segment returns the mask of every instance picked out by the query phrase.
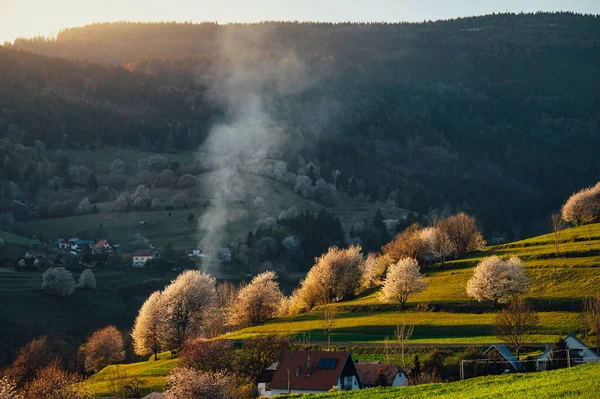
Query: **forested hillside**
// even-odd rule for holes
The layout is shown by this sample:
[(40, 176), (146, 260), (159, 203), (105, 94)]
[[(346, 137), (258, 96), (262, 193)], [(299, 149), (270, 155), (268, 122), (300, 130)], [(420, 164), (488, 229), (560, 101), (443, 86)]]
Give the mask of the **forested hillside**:
[[(246, 118), (248, 107), (237, 104), (238, 98), (259, 98), (258, 129), (275, 126), (280, 135), (249, 136), (263, 148), (276, 137), (278, 142), (264, 151), (259, 160), (285, 160), (288, 168), (296, 173), (298, 156), (313, 166), (313, 185), (319, 177), (336, 186), (338, 194), (383, 201), (424, 214), (468, 211), (477, 217), (488, 239), (514, 239), (545, 230), (548, 216), (570, 192), (594, 182), (600, 161), (590, 149), (599, 146), (600, 20), (593, 16), (542, 13), (525, 15), (505, 14), (417, 24), (333, 24), (315, 23), (211, 24), (147, 24), (125, 23), (99, 24), (65, 30), (54, 39), (20, 39), (0, 50), (0, 136), (30, 147), (38, 140), (50, 148), (97, 148), (105, 145), (133, 147), (155, 152), (190, 150), (231, 132), (213, 129), (220, 124), (250, 130), (256, 120)], [(2, 177), (23, 184), (23, 175), (5, 166)], [(13, 50), (17, 49), (74, 60), (51, 59)], [(227, 154), (238, 148), (209, 145)]]

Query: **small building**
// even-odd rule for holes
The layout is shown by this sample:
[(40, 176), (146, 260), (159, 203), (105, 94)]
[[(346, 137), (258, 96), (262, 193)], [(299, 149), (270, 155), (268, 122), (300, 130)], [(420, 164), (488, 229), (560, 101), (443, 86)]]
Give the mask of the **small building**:
[(509, 348), (504, 345), (495, 344), (489, 347), (483, 354), (490, 362), (488, 366), (490, 373), (499, 372), (523, 372), (524, 368), (522, 363), (512, 352)]
[(278, 366), (279, 362), (276, 362), (271, 365), (265, 369), (259, 378), (257, 383), (258, 393), (260, 397), (267, 396), (271, 396), (271, 383), (276, 370)]
[(185, 253), (188, 257), (193, 258), (203, 257), (207, 255), (205, 253), (202, 249), (198, 248), (190, 248), (185, 250)]
[(558, 358), (562, 360), (569, 366), (570, 366), (593, 362), (600, 362), (600, 356), (592, 349), (579, 340), (573, 333), (564, 338), (566, 346), (566, 350), (560, 351), (555, 351), (552, 345), (547, 345), (546, 350), (541, 354), (536, 357), (536, 369), (539, 371), (547, 370), (553, 361)]
[(58, 239), (56, 243), (58, 248), (61, 249), (65, 250), (70, 249), (70, 245), (68, 241), (64, 239)]
[(362, 384), (350, 352), (304, 351), (284, 351), (281, 356), (279, 363), (270, 383), (270, 392), (266, 390), (266, 396), (274, 396), (282, 394), (310, 394), (325, 393), (334, 388), (342, 390), (351, 390), (362, 389)]
[(111, 253), (113, 252), (113, 248), (111, 244), (109, 243), (108, 239), (100, 239), (93, 244), (92, 249), (92, 253), (96, 254), (103, 253)]
[(218, 247), (220, 248), (216, 248), (216, 254), (218, 259), (223, 261), (224, 262), (231, 262), (232, 256), (231, 249), (227, 247)]
[[(379, 362), (357, 362), (355, 365), (358, 371), (360, 380), (364, 388), (369, 388), (379, 386), (389, 386), (391, 387), (404, 386), (408, 385), (407, 375), (404, 371), (400, 369), (394, 364), (382, 364)], [(381, 375), (385, 378), (385, 382), (383, 385), (379, 380)]]
[(160, 254), (157, 250), (153, 249), (138, 249), (133, 255), (133, 267), (143, 267), (148, 260), (160, 258)]

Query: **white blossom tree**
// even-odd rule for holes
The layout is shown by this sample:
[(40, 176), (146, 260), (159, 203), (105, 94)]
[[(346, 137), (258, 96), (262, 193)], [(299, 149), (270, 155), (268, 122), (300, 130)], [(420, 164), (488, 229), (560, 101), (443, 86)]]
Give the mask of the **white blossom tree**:
[(386, 277), (383, 283), (380, 299), (382, 302), (393, 303), (399, 303), (402, 308), (407, 300), (409, 295), (413, 293), (418, 293), (424, 291), (428, 285), (423, 274), (420, 273), (420, 268), (417, 261), (413, 258), (402, 258), (395, 264), (391, 265), (388, 269)]
[(292, 308), (304, 311), (311, 310), (315, 305), (330, 303), (345, 299), (354, 294), (360, 286), (361, 282), (361, 272), (360, 268), (364, 260), (362, 255), (360, 246), (351, 246), (350, 248), (342, 249), (335, 247), (329, 248), (328, 252), (316, 259), (316, 263), (307, 274), (306, 278), (302, 281), (299, 288), (292, 297)]
[(372, 287), (379, 282), (380, 278), (382, 277), (383, 271), (378, 267), (377, 256), (375, 253), (369, 253), (367, 257), (361, 265), (362, 286), (367, 289)]
[(219, 372), (214, 373), (210, 372), (201, 373), (192, 368), (184, 367), (178, 367), (172, 371), (167, 380), (167, 386), (165, 392), (166, 399), (234, 399), (236, 381), (232, 376)]
[(85, 269), (82, 273), (79, 278), (78, 287), (83, 288), (96, 289), (96, 279), (94, 274), (92, 270), (90, 269)]
[(562, 217), (565, 221), (574, 223), (576, 225), (591, 223), (597, 220), (600, 215), (600, 182), (595, 185), (595, 186), (583, 189), (570, 196), (563, 206), (561, 211)]
[(243, 327), (253, 325), (261, 322), (277, 315), (282, 296), (277, 280), (277, 275), (272, 271), (266, 271), (254, 277), (252, 281), (247, 285), (239, 290), (235, 299), (231, 304), (229, 310), (229, 324), (235, 326)]
[(158, 290), (150, 295), (141, 307), (135, 320), (131, 335), (133, 339), (134, 349), (135, 353), (142, 356), (152, 353), (156, 361), (160, 347), (161, 299), (161, 294)]
[(6, 376), (0, 379), (0, 399), (24, 399), (18, 392), (15, 383)]
[(42, 276), (42, 288), (49, 294), (60, 296), (68, 296), (74, 293), (75, 287), (75, 282), (71, 273), (63, 267), (54, 267), (56, 268), (51, 268), (45, 271)]
[(479, 301), (488, 300), (492, 301), (494, 305), (507, 302), (511, 296), (521, 294), (525, 292), (527, 287), (528, 281), (523, 265), (518, 257), (512, 257), (506, 261), (496, 256), (492, 256), (484, 259), (475, 267), (472, 278), (468, 281), (466, 289), (468, 295)]
[(161, 343), (164, 349), (174, 350), (182, 348), (185, 341), (189, 338), (200, 333), (205, 313), (211, 310), (215, 304), (217, 297), (214, 278), (207, 274), (194, 270), (188, 270), (181, 274), (166, 287), (161, 295)]
[(425, 228), (421, 232), (421, 238), (425, 245), (426, 251), (430, 253), (435, 259), (439, 259), (443, 266), (447, 256), (451, 255), (454, 250), (454, 246), (447, 233), (438, 226)]

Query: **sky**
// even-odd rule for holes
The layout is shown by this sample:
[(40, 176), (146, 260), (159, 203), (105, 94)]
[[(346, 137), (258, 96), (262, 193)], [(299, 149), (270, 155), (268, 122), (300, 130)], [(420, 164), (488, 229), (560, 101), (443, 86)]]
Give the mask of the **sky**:
[(13, 41), (16, 37), (55, 36), (61, 29), (89, 24), (95, 22), (120, 21), (190, 21), (194, 22), (213, 21), (221, 23), (236, 22), (254, 22), (268, 20), (326, 21), (334, 22), (347, 21), (363, 21), (392, 22), (405, 21), (416, 22), (488, 14), (495, 12), (571, 11), (592, 14), (600, 14), (600, 0), (167, 0), (0, 0), (0, 42)]

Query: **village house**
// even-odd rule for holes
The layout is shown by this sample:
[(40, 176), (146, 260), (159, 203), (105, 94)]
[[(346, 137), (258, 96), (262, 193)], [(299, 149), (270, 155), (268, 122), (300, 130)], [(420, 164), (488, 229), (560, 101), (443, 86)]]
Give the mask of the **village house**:
[(483, 354), (490, 362), (487, 366), (488, 370), (491, 374), (502, 372), (506, 373), (509, 372), (521, 372), (525, 371), (522, 363), (512, 352), (509, 348), (504, 345), (495, 344), (489, 347)]
[(70, 249), (70, 245), (68, 241), (64, 239), (58, 239), (57, 242), (57, 247), (60, 249), (66, 250)]
[(101, 239), (97, 241), (96, 241), (92, 247), (92, 253), (96, 254), (103, 253), (112, 253), (113, 251), (113, 246), (109, 243), (108, 239)]
[(148, 260), (160, 258), (160, 254), (157, 250), (153, 249), (138, 249), (133, 255), (133, 267), (143, 267)]
[(198, 248), (190, 248), (185, 250), (185, 253), (188, 257), (193, 258), (202, 257), (206, 256), (204, 251), (202, 249)]
[(334, 388), (342, 390), (352, 390), (361, 389), (362, 385), (354, 362), (349, 352), (303, 351), (284, 351), (269, 383), (266, 378), (261, 379), (264, 395), (269, 397), (284, 394), (310, 394), (325, 393)]
[[(407, 375), (404, 371), (400, 369), (394, 364), (382, 364), (379, 362), (356, 362), (355, 367), (356, 365), (360, 380), (364, 388), (369, 388), (379, 386), (386, 386), (395, 387), (408, 385)], [(386, 381), (381, 381), (382, 376)]]
[(70, 250), (74, 252), (80, 252), (86, 247), (91, 248), (94, 243), (93, 241), (89, 240), (84, 240), (77, 238), (72, 238), (68, 241), (70, 248)]
[(573, 334), (572, 334), (565, 337), (566, 350), (559, 352), (554, 350), (552, 346), (548, 345), (546, 349), (543, 353), (536, 357), (536, 369), (539, 371), (547, 370), (551, 364), (557, 357), (557, 355), (570, 366), (593, 362), (600, 362), (600, 357), (594, 350), (590, 348), (581, 341)]

